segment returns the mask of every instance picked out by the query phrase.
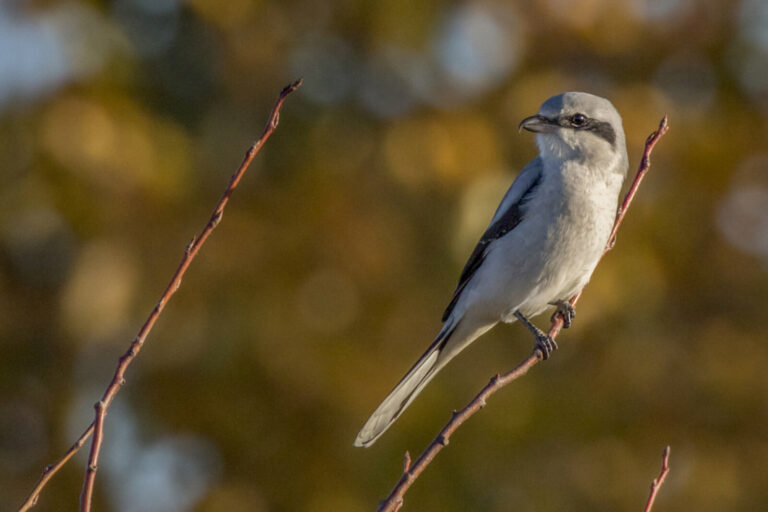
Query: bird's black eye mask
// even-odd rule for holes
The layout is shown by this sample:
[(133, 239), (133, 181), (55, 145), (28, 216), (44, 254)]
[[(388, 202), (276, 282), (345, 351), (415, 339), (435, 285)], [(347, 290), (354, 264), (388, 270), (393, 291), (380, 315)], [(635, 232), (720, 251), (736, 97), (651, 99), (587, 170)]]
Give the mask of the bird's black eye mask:
[(554, 120), (554, 123), (564, 128), (589, 131), (608, 142), (613, 147), (615, 147), (616, 138), (616, 134), (613, 128), (608, 122), (600, 121), (588, 117), (584, 114), (580, 113), (576, 113), (565, 116), (561, 116)]

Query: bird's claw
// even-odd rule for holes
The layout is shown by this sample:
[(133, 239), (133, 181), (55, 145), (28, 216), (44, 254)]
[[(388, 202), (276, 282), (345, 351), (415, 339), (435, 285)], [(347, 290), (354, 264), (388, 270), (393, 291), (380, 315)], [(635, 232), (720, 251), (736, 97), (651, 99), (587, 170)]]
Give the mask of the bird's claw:
[(534, 351), (539, 351), (543, 360), (548, 359), (551, 353), (558, 348), (558, 346), (554, 338), (534, 325), (518, 310), (514, 312), (514, 316), (524, 324), (535, 337)]
[(557, 307), (552, 316), (550, 321), (554, 322), (559, 314), (563, 320), (563, 328), (568, 328), (571, 326), (572, 322), (576, 315), (576, 311), (574, 306), (569, 301), (559, 300), (551, 304)]
[(535, 349), (537, 349), (541, 352), (543, 360), (547, 360), (551, 354), (554, 350), (558, 349), (558, 345), (553, 337), (543, 332), (536, 334)]

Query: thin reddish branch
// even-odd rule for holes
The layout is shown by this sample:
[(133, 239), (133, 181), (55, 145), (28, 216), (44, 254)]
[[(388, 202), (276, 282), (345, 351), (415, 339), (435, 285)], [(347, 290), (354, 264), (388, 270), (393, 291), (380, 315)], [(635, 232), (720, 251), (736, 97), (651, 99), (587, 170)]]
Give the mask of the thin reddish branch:
[(653, 149), (660, 139), (669, 129), (667, 116), (665, 115), (660, 122), (658, 129), (648, 136), (645, 143), (645, 148), (641, 158), (641, 162), (637, 174), (620, 207), (606, 248), (603, 255), (607, 252), (612, 249), (615, 243), (618, 229), (623, 220), (627, 210), (635, 196), (640, 184), (650, 168), (650, 156)]
[(650, 493), (645, 507), (643, 512), (651, 512), (654, 503), (657, 495), (665, 480), (669, 471), (669, 466), (670, 446), (667, 446), (664, 450), (662, 456), (662, 468), (658, 477), (652, 481), (650, 488)]
[(57, 463), (46, 467), (37, 484), (24, 504), (19, 508), (19, 512), (25, 512), (37, 503), (40, 493), (50, 479), (85, 443), (92, 433), (93, 437), (80, 498), (80, 512), (90, 511), (94, 485), (103, 438), (103, 425), (109, 406), (125, 382), (124, 374), (141, 349), (146, 339), (169, 300), (179, 288), (185, 273), (207, 239), (222, 219), (223, 211), (231, 196), (253, 159), (278, 126), (280, 110), (287, 96), (298, 88), (303, 83), (301, 79), (287, 86), (281, 91), (262, 134), (247, 151), (241, 164), (231, 178), (224, 192), (201, 233), (188, 244), (183, 257), (168, 286), (125, 353), (120, 358), (113, 377), (100, 400), (95, 405), (95, 419), (77, 441)]
[[(404, 456), (403, 467), (403, 473), (406, 474), (410, 471), (411, 463), (410, 452), (406, 451)], [(402, 500), (396, 504), (393, 510), (396, 512), (402, 507), (403, 502)]]
[[(543, 358), (543, 353), (536, 347), (531, 354), (515, 368), (506, 374), (494, 376), (486, 386), (461, 411), (453, 413), (451, 420), (447, 423), (419, 457), (402, 475), (400, 479), (386, 499), (381, 502), (378, 509), (379, 512), (395, 512), (403, 505), (403, 496), (414, 482), (443, 448), (447, 445), (452, 434), (468, 419), (483, 407), (489, 397), (511, 382), (524, 375)], [(639, 169), (620, 207), (607, 245), (602, 256), (614, 247), (617, 231), (635, 195), (640, 184), (650, 167), (650, 154), (659, 140), (668, 130), (668, 121), (666, 115), (659, 123), (658, 129), (647, 138)], [(557, 337), (563, 326), (563, 318), (559, 313), (552, 316), (552, 323), (548, 333), (553, 338)], [(569, 301), (574, 306), (581, 296), (581, 291)]]

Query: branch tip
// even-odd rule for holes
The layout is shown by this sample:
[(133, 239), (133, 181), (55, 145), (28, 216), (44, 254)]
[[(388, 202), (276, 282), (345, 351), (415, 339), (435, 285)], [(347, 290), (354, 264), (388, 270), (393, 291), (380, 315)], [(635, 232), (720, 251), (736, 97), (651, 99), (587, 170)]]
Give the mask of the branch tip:
[(303, 77), (300, 77), (290, 84), (284, 88), (281, 92), (281, 96), (286, 96), (300, 87), (303, 83)]
[(672, 448), (668, 445), (667, 445), (664, 450), (662, 455), (663, 459), (662, 460), (662, 468), (666, 470), (669, 468), (669, 460), (671, 449)]
[(669, 472), (669, 458), (671, 449), (668, 444), (663, 451), (662, 456), (662, 466), (661, 471), (658, 477), (653, 479), (650, 488), (650, 492), (643, 512), (651, 512), (654, 503), (658, 493), (662, 486)]

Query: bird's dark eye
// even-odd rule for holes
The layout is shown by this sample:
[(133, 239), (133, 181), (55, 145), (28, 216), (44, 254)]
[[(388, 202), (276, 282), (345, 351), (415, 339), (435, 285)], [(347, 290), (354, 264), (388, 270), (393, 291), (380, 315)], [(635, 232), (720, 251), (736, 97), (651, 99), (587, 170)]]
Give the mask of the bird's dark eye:
[(583, 114), (579, 113), (577, 113), (572, 116), (570, 120), (572, 125), (576, 127), (581, 127), (585, 125), (587, 121), (587, 117)]

